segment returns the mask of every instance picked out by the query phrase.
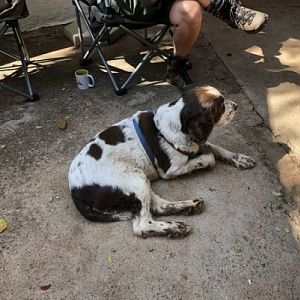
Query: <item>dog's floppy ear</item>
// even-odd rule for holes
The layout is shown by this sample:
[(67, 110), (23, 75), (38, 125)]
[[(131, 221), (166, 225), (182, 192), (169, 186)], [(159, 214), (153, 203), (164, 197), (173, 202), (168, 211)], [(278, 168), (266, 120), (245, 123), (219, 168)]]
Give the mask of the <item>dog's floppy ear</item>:
[(187, 132), (193, 141), (199, 145), (200, 145), (204, 144), (207, 140), (214, 126), (214, 121), (211, 114), (209, 112), (202, 110), (195, 114), (190, 118), (188, 118), (187, 123)]
[(185, 105), (182, 110), (180, 116), (182, 128), (181, 127), (182, 132), (190, 136), (193, 141), (199, 145), (205, 143), (214, 126), (214, 120), (213, 116), (206, 106), (205, 108), (199, 100), (199, 96), (194, 89), (187, 91), (183, 93), (183, 100)]
[(217, 123), (220, 119), (225, 110), (224, 99), (222, 95), (221, 95), (218, 97), (214, 98), (211, 106), (209, 109), (210, 112), (214, 119), (214, 123)]

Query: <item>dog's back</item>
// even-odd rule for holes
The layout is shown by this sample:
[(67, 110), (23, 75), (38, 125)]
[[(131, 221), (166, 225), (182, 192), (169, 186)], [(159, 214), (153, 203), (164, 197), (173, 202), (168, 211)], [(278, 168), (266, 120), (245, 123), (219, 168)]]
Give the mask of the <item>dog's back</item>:
[(146, 176), (153, 177), (153, 168), (137, 139), (132, 124), (132, 118), (127, 118), (97, 134), (80, 152), (74, 159), (71, 164), (69, 172), (69, 185), (74, 202), (76, 207), (84, 217), (92, 221), (97, 221), (106, 222), (127, 220), (131, 219), (133, 214), (140, 208), (140, 203), (135, 194), (128, 190), (128, 181), (136, 180), (130, 176), (142, 170), (141, 174), (146, 173)]

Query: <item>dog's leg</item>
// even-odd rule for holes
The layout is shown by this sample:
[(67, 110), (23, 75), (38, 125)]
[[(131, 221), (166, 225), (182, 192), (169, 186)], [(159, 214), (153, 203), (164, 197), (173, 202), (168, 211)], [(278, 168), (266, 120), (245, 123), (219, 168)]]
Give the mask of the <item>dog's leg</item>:
[(180, 238), (186, 236), (191, 230), (191, 226), (188, 225), (182, 222), (173, 222), (175, 221), (170, 222), (158, 221), (153, 220), (150, 214), (143, 211), (141, 211), (141, 214), (134, 217), (132, 221), (133, 225), (133, 230), (136, 235), (146, 238), (152, 236), (166, 236), (172, 238)]
[(181, 201), (171, 202), (162, 198), (154, 193), (152, 190), (151, 192), (152, 199), (151, 204), (151, 211), (156, 215), (166, 215), (177, 214), (192, 215), (201, 213), (203, 206), (204, 201), (202, 199), (198, 199)]
[(144, 181), (141, 185), (141, 179), (139, 176), (134, 182), (138, 184), (139, 188), (135, 189), (134, 192), (139, 200), (141, 201), (141, 209), (135, 215), (132, 220), (133, 228), (134, 233), (139, 236), (144, 237), (164, 235), (172, 238), (176, 238), (183, 237), (188, 234), (191, 230), (190, 226), (182, 222), (171, 222), (157, 221), (153, 220), (150, 212), (151, 194), (150, 184), (148, 181)]
[(199, 169), (201, 169), (209, 167), (213, 167), (215, 163), (215, 159), (213, 154), (211, 153), (207, 153), (209, 154), (203, 154), (195, 158), (187, 160), (185, 164), (177, 166), (173, 165), (168, 169), (167, 173), (161, 174), (160, 175), (162, 178), (167, 179), (175, 178), (181, 175), (187, 174)]
[(206, 146), (212, 151), (216, 159), (220, 160), (226, 163), (234, 165), (237, 168), (242, 169), (246, 169), (253, 168), (255, 165), (255, 161), (253, 158), (241, 153), (234, 153), (223, 148), (207, 142), (205, 145)]

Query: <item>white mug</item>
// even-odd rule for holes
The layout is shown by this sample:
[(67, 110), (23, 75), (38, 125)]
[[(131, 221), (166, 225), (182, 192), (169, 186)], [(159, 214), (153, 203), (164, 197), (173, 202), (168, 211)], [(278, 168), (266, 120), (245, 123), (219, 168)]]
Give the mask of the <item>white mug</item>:
[(77, 84), (77, 87), (82, 90), (85, 90), (91, 87), (94, 87), (94, 80), (93, 76), (88, 74), (88, 70), (84, 69), (80, 69), (75, 71), (75, 75)]

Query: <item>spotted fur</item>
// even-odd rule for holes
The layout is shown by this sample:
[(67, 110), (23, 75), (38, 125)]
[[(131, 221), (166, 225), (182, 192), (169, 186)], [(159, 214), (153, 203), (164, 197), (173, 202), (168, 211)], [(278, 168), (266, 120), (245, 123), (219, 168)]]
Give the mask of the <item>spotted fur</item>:
[[(169, 179), (201, 169), (211, 167), (215, 164), (215, 158), (224, 161), (242, 169), (254, 167), (254, 160), (246, 155), (234, 153), (207, 142), (209, 136), (214, 127), (226, 125), (233, 118), (237, 105), (231, 101), (225, 100), (217, 89), (210, 87), (199, 87), (184, 93), (180, 99), (160, 106), (155, 112), (149, 111), (140, 111), (131, 117), (127, 118), (99, 133), (82, 149), (72, 162), (69, 171), (69, 184), (72, 197), (77, 208), (84, 217), (92, 221), (108, 222), (132, 219), (134, 234), (144, 237), (156, 235), (164, 235), (170, 237), (182, 237), (189, 233), (192, 227), (182, 222), (166, 222), (153, 220), (152, 213), (158, 215), (181, 214), (195, 214), (201, 212), (203, 205), (202, 199), (171, 202), (161, 198), (151, 190), (150, 182), (158, 178)], [(138, 138), (133, 125), (132, 119), (136, 119), (155, 157), (154, 165), (150, 160)], [(203, 152), (204, 146), (207, 151)]]

